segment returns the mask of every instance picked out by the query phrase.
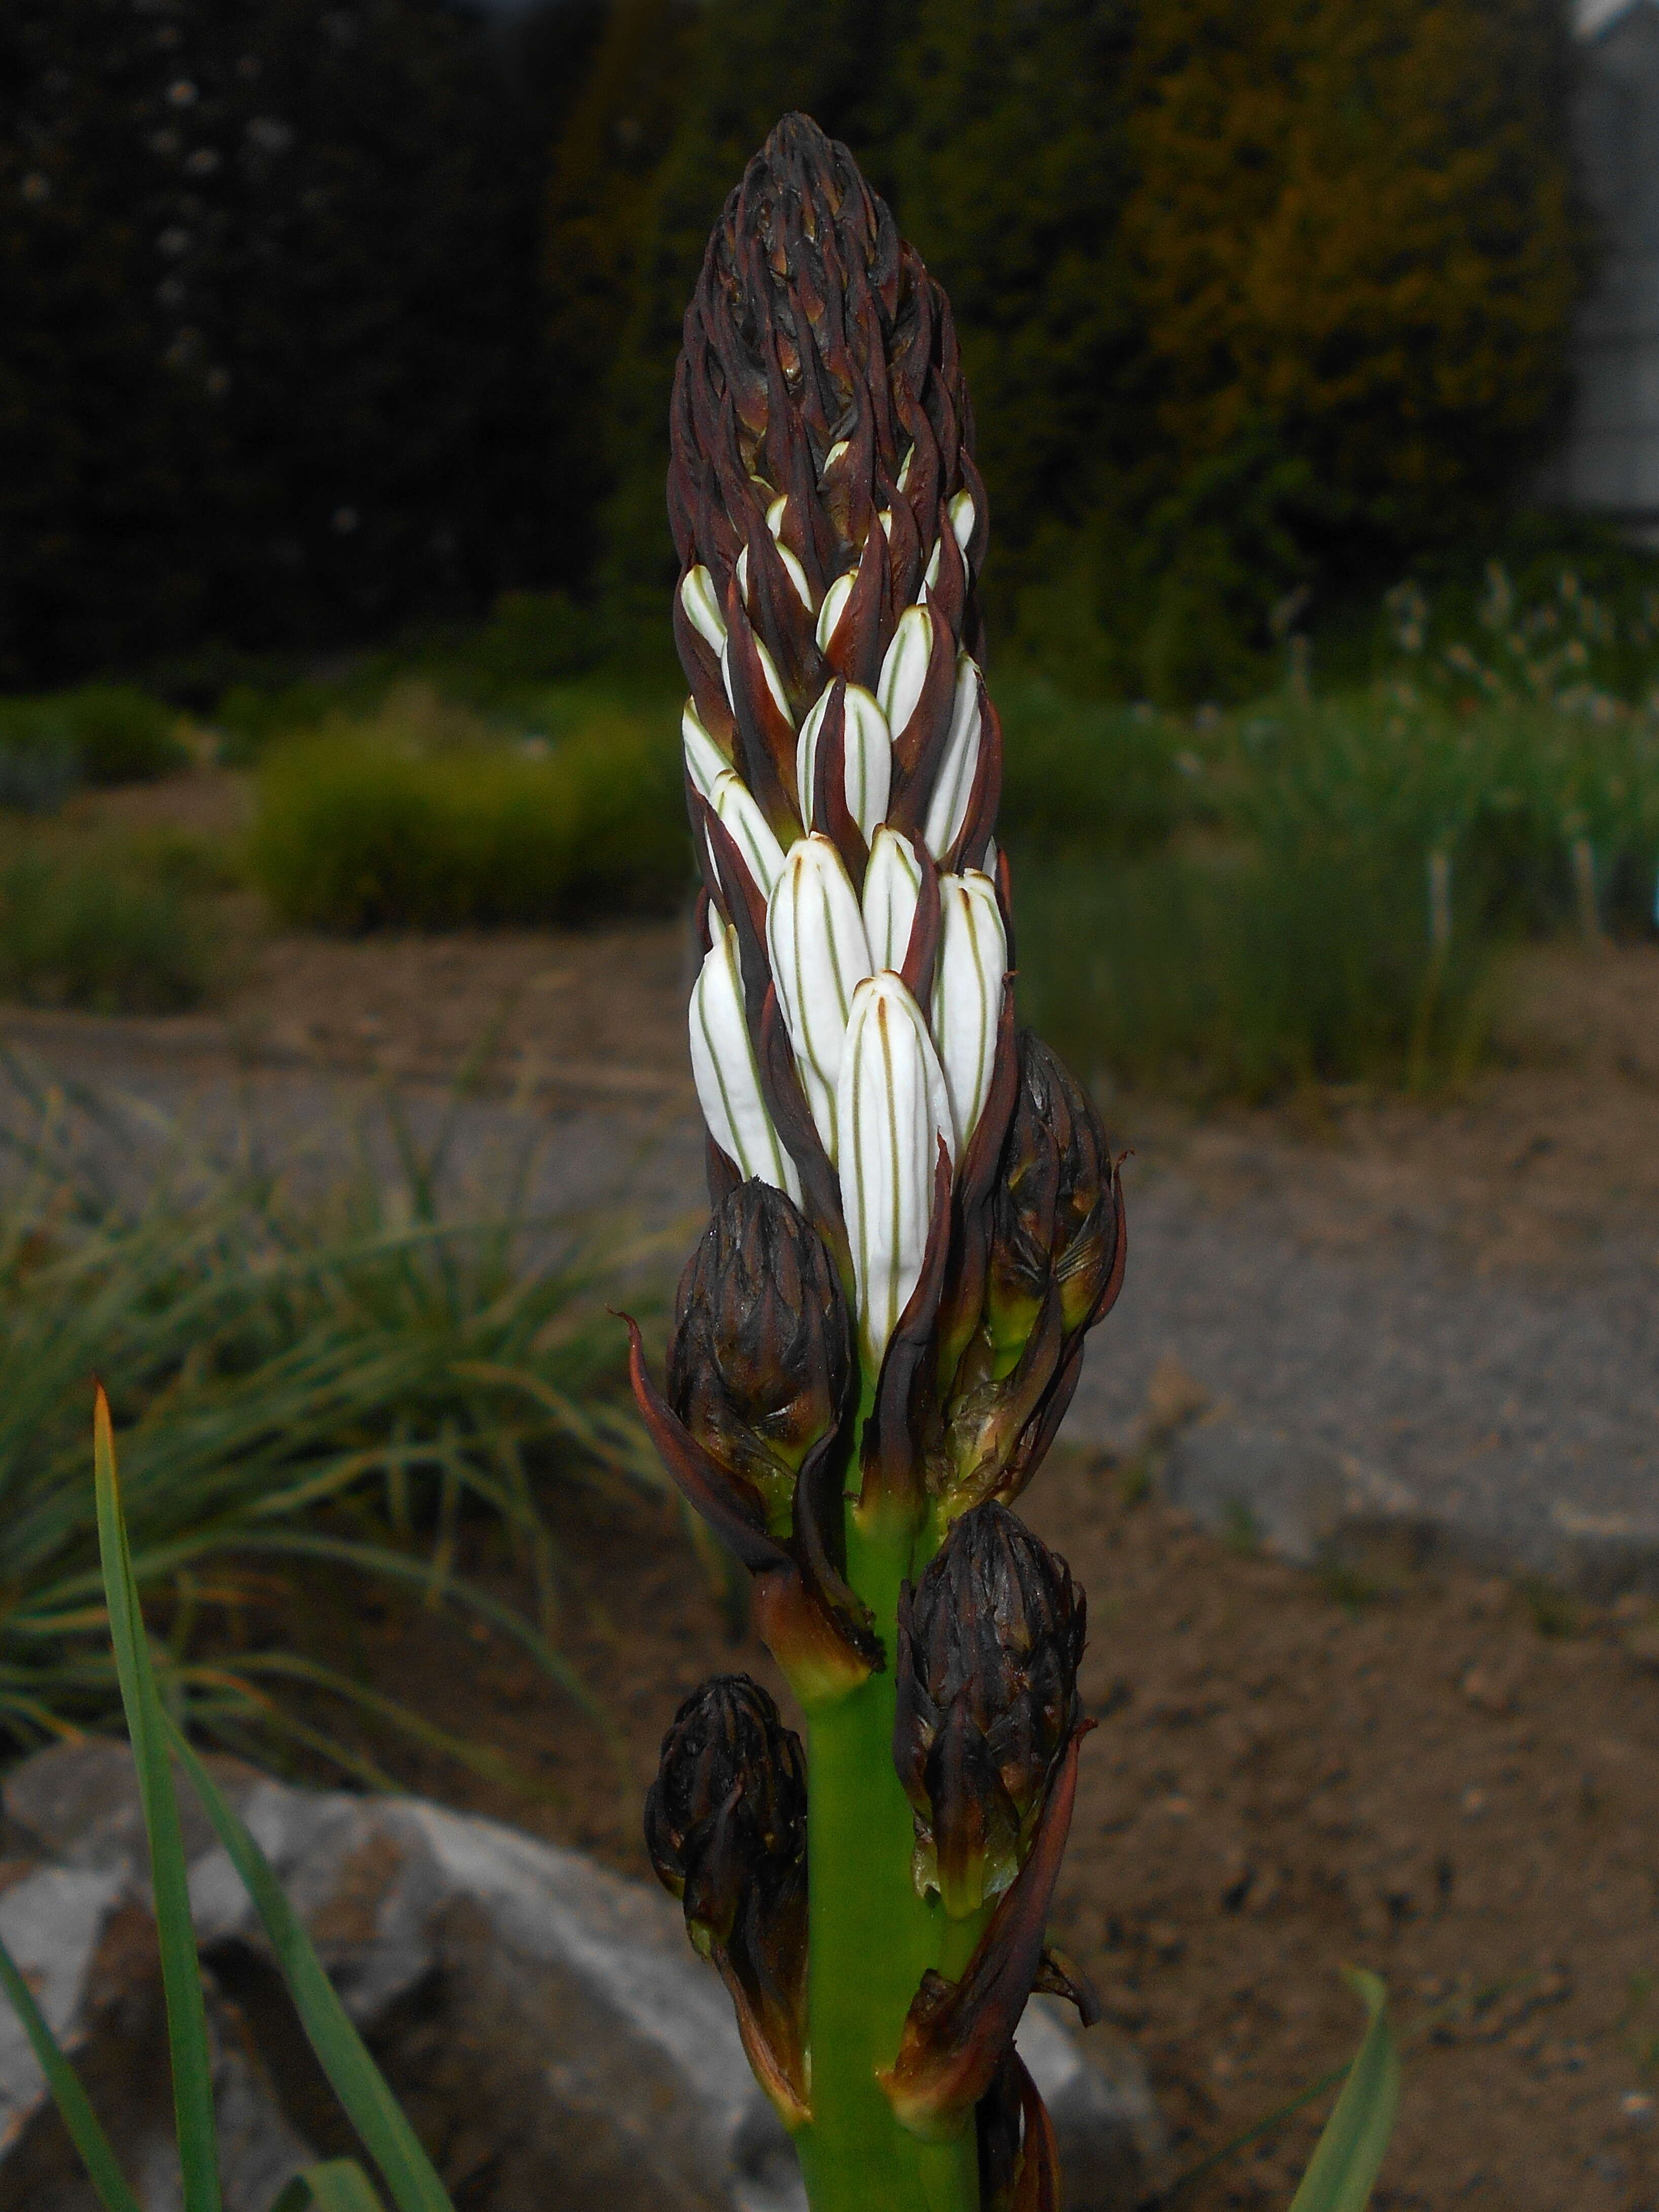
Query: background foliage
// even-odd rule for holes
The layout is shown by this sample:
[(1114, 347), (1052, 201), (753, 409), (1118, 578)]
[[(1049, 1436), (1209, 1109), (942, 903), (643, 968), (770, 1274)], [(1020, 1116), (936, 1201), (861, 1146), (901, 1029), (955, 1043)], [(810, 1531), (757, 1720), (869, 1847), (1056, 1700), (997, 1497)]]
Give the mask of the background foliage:
[(556, 0), (504, 18), (435, 0), (17, 0), (0, 29), (0, 680), (15, 687), (136, 668), (202, 703), (253, 653), (313, 651), (486, 608), (504, 589), (559, 585), (617, 617), (655, 594), (670, 557), (661, 504), (662, 428), (680, 311), (719, 201), (778, 112), (800, 105), (849, 142), (950, 289), (962, 328), (997, 522), (991, 576), (999, 628), (1131, 695), (1226, 697), (1260, 682), (1274, 605), (1309, 585), (1318, 612), (1393, 581), (1408, 557), (1493, 525), (1559, 411), (1567, 324), (1585, 255), (1571, 209), (1564, 21), (1548, 0), (826, 0), (809, 18), (781, 0)]

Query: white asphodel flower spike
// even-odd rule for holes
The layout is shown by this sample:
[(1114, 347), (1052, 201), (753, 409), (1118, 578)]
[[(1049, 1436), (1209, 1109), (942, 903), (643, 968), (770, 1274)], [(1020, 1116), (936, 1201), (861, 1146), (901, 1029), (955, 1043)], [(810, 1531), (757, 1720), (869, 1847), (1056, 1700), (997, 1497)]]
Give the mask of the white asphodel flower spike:
[(709, 568), (700, 564), (687, 572), (681, 586), (681, 598), (687, 615), (694, 627), (717, 654), (723, 654), (726, 641), (726, 625)]
[[(845, 790), (848, 809), (867, 842), (885, 817), (890, 793), (892, 745), (888, 725), (874, 697), (860, 685), (849, 684), (845, 688)], [(797, 775), (802, 816), (810, 830), (818, 737), (835, 689), (830, 684), (810, 710), (802, 725), (797, 748)]]
[(920, 894), (921, 866), (908, 838), (884, 825), (877, 830), (872, 841), (863, 892), (863, 918), (873, 968), (900, 969), (906, 954)]
[(720, 775), (731, 770), (732, 764), (698, 718), (692, 702), (688, 700), (683, 711), (681, 726), (684, 753), (687, 772), (695, 788), (713, 804), (714, 786)]
[(928, 806), (923, 832), (925, 843), (937, 860), (944, 858), (960, 833), (966, 818), (979, 760), (981, 726), (978, 666), (968, 654), (958, 655), (950, 727)]
[(872, 964), (857, 896), (834, 844), (822, 835), (810, 834), (791, 847), (769, 898), (767, 927), (769, 952), (779, 1002), (816, 1124), (832, 1164), (838, 1155), (836, 1090), (847, 1024), (855, 987), (870, 973)]
[(992, 1078), (1007, 958), (1006, 936), (994, 882), (977, 870), (940, 878), (940, 935), (933, 989), (933, 1033), (939, 1053), (951, 1105), (957, 1157), (963, 1153), (983, 1107)]
[(897, 975), (882, 971), (860, 983), (854, 994), (838, 1082), (838, 1114), (842, 1131), (839, 1177), (856, 1284), (861, 1346), (869, 1376), (877, 1372), (889, 1340), (920, 1276), (932, 1211), (939, 1140), (955, 1158), (951, 1116), (945, 1077), (920, 1007)]
[[(714, 777), (708, 796), (714, 810), (738, 847), (763, 895), (769, 896), (784, 865), (784, 850), (747, 786), (734, 770), (725, 766)], [(728, 896), (736, 896), (736, 886), (732, 886)]]
[(801, 1192), (798, 1174), (777, 1133), (762, 1091), (759, 1073), (746, 1021), (736, 933), (711, 911), (711, 945), (693, 990), (690, 1011), (690, 1054), (698, 1098), (711, 1135), (738, 1166), (744, 1179), (758, 1176), (799, 1201)]

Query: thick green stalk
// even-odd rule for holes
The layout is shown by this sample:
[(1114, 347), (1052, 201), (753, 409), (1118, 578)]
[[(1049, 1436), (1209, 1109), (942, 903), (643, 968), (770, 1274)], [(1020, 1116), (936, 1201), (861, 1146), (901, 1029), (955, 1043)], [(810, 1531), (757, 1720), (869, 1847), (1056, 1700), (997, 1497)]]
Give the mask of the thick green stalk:
[(973, 2130), (947, 2146), (924, 2145), (899, 2125), (875, 2076), (895, 2057), (903, 2021), (925, 1967), (943, 1963), (948, 1926), (937, 1902), (918, 1898), (912, 1875), (913, 1816), (892, 1764), (895, 1625), (899, 1584), (909, 1567), (910, 1537), (860, 1530), (848, 1516), (848, 1577), (873, 1611), (890, 1663), (852, 1694), (811, 1714), (809, 1725), (810, 2030), (813, 2120), (799, 2141), (812, 2212), (979, 2212), (977, 2157)]

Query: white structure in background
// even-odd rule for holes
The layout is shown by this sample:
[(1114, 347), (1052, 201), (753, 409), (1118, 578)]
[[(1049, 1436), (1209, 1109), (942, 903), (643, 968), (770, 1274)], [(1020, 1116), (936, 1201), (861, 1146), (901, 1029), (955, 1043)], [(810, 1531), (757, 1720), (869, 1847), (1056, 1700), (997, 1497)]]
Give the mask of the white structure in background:
[(1600, 228), (1601, 256), (1596, 287), (1580, 311), (1575, 350), (1576, 393), (1565, 447), (1547, 474), (1547, 491), (1570, 506), (1606, 514), (1644, 539), (1659, 544), (1659, 0), (1576, 0), (1575, 17), (1583, 63), (1576, 128), (1582, 182)]

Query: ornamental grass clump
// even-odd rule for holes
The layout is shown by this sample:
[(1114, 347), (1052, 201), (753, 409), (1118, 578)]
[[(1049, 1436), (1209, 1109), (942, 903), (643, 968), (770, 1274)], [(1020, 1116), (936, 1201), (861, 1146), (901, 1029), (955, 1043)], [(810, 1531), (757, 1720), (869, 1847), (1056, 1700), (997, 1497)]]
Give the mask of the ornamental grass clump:
[(1047, 1046), (1014, 1026), (1009, 865), (996, 843), (1002, 738), (978, 659), (988, 508), (949, 303), (842, 148), (799, 114), (781, 123), (723, 209), (690, 308), (672, 396), (669, 509), (681, 567), (673, 624), (690, 692), (682, 720), (686, 788), (702, 879), (690, 1049), (707, 1129), (712, 1221), (683, 1277), (660, 1388), (632, 1325), (632, 1381), (650, 1432), (682, 1491), (753, 1575), (757, 1623), (807, 1717), (806, 1748), (747, 1677), (713, 1680), (684, 1704), (667, 1735), (646, 1820), (652, 1861), (730, 1990), (755, 2071), (798, 2141), (814, 2212), (1030, 2212), (1058, 2202), (1053, 2132), (1013, 2037), (1033, 1989), (1063, 1994), (1092, 2021), (1093, 1993), (1044, 1940), (1087, 1728), (1077, 1683), (1086, 1611), (1067, 1569), (1008, 1509), (1039, 1467), (1076, 1388), (1085, 1339), (1118, 1297), (1127, 1253), (1119, 1165), (1087, 1093)]

